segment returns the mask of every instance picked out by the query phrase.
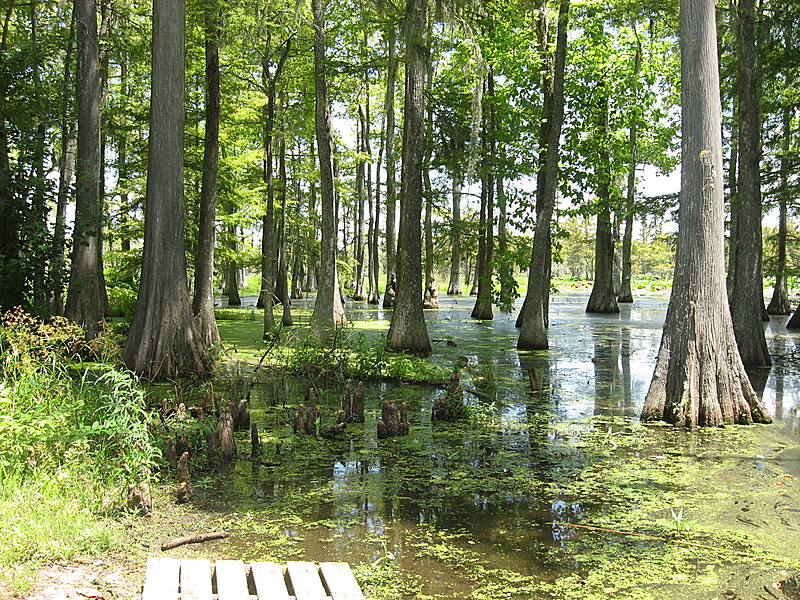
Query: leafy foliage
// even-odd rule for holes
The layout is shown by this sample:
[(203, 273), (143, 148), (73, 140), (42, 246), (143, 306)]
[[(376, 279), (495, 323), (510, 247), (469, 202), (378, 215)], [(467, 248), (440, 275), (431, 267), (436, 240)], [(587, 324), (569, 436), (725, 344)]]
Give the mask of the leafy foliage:
[(82, 330), (62, 319), (57, 319), (52, 323), (39, 322), (19, 311), (4, 314), (0, 327), (0, 366), (4, 378), (0, 386), (0, 472), (8, 476), (79, 467), (87, 476), (118, 483), (137, 480), (153, 460), (154, 451), (149, 438), (143, 391), (131, 375), (104, 364), (86, 366), (71, 362), (86, 346)]

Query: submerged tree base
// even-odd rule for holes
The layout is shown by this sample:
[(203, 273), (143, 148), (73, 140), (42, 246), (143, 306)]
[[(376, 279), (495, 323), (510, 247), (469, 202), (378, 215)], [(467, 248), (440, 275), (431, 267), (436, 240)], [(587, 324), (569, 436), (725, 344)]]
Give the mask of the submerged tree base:
[(716, 427), (731, 424), (771, 423), (772, 419), (766, 412), (751, 384), (739, 357), (736, 345), (730, 339), (727, 344), (711, 336), (700, 336), (677, 343), (665, 330), (654, 375), (641, 415), (643, 421), (663, 421), (682, 427), (709, 426)]

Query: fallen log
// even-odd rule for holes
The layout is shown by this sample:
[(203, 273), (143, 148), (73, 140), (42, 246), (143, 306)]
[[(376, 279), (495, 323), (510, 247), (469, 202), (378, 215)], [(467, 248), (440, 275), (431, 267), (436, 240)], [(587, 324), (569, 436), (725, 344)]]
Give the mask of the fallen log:
[(213, 532), (211, 533), (197, 534), (169, 540), (165, 541), (161, 546), (161, 550), (164, 551), (186, 544), (195, 543), (200, 543), (212, 540), (225, 538), (229, 536), (229, 533), (225, 532)]

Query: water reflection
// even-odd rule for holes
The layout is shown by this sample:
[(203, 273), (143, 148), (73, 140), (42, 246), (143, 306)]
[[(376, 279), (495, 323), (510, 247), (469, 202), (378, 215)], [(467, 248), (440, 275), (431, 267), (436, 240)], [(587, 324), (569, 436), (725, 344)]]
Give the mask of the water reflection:
[[(666, 299), (643, 298), (622, 307), (620, 315), (586, 315), (586, 296), (562, 294), (551, 299), (550, 350), (535, 352), (517, 352), (514, 316), (498, 313), (491, 323), (470, 320), (471, 298), (441, 298), (441, 309), (426, 312), (435, 349), (431, 360), (450, 367), (466, 359), (461, 379), (469, 400), (483, 417), (469, 424), (435, 424), (429, 415), (438, 388), (376, 384), (368, 386), (366, 424), (351, 427), (345, 440), (321, 443), (298, 436), (280, 458), (284, 465), (274, 468), (242, 463), (220, 485), (233, 510), (258, 512), (280, 502), (296, 502), (307, 520), (320, 525), (286, 531), (298, 540), (298, 553), (316, 560), (375, 561), (389, 551), (408, 571), (427, 573), (426, 593), (445, 598), (440, 578), (445, 578), (452, 597), (466, 597), (470, 583), (454, 572), (445, 558), (430, 559), (444, 540), (449, 548), (479, 553), (487, 565), (501, 566), (524, 575), (557, 576), (566, 566), (553, 563), (554, 552), (567, 547), (577, 534), (563, 523), (584, 523), (604, 514), (604, 502), (621, 502), (601, 497), (603, 489), (576, 495), (574, 482), (590, 478), (596, 459), (586, 440), (606, 436), (607, 455), (623, 461), (641, 460), (653, 465), (653, 474), (631, 482), (631, 490), (648, 487), (670, 490), (679, 484), (663, 477), (657, 465), (671, 455), (712, 462), (731, 452), (710, 435), (666, 431), (653, 448), (617, 449), (613, 435), (628, 433), (625, 423), (635, 423), (649, 385), (661, 335)], [(779, 318), (767, 326), (774, 367), (750, 374), (777, 426), (798, 433), (800, 336), (786, 332)], [(380, 403), (386, 398), (409, 402), (411, 436), (378, 441), (375, 433)], [(377, 320), (387, 319), (391, 313), (365, 305), (349, 306), (355, 316)], [(264, 408), (274, 405), (272, 388), (265, 385), (261, 393)], [(323, 400), (332, 411), (341, 393), (334, 389)], [(735, 459), (758, 467), (754, 456)], [(532, 389), (529, 371), (535, 372), (537, 387)], [(786, 465), (797, 458), (787, 448)]]

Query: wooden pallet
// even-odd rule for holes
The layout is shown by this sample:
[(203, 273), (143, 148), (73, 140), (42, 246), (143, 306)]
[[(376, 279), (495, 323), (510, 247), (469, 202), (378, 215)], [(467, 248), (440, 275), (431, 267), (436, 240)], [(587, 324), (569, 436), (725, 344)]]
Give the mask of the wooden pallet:
[(146, 578), (141, 600), (365, 600), (348, 563), (334, 562), (289, 562), (284, 566), (269, 562), (252, 562), (247, 564), (239, 560), (180, 559), (150, 556), (147, 560)]

